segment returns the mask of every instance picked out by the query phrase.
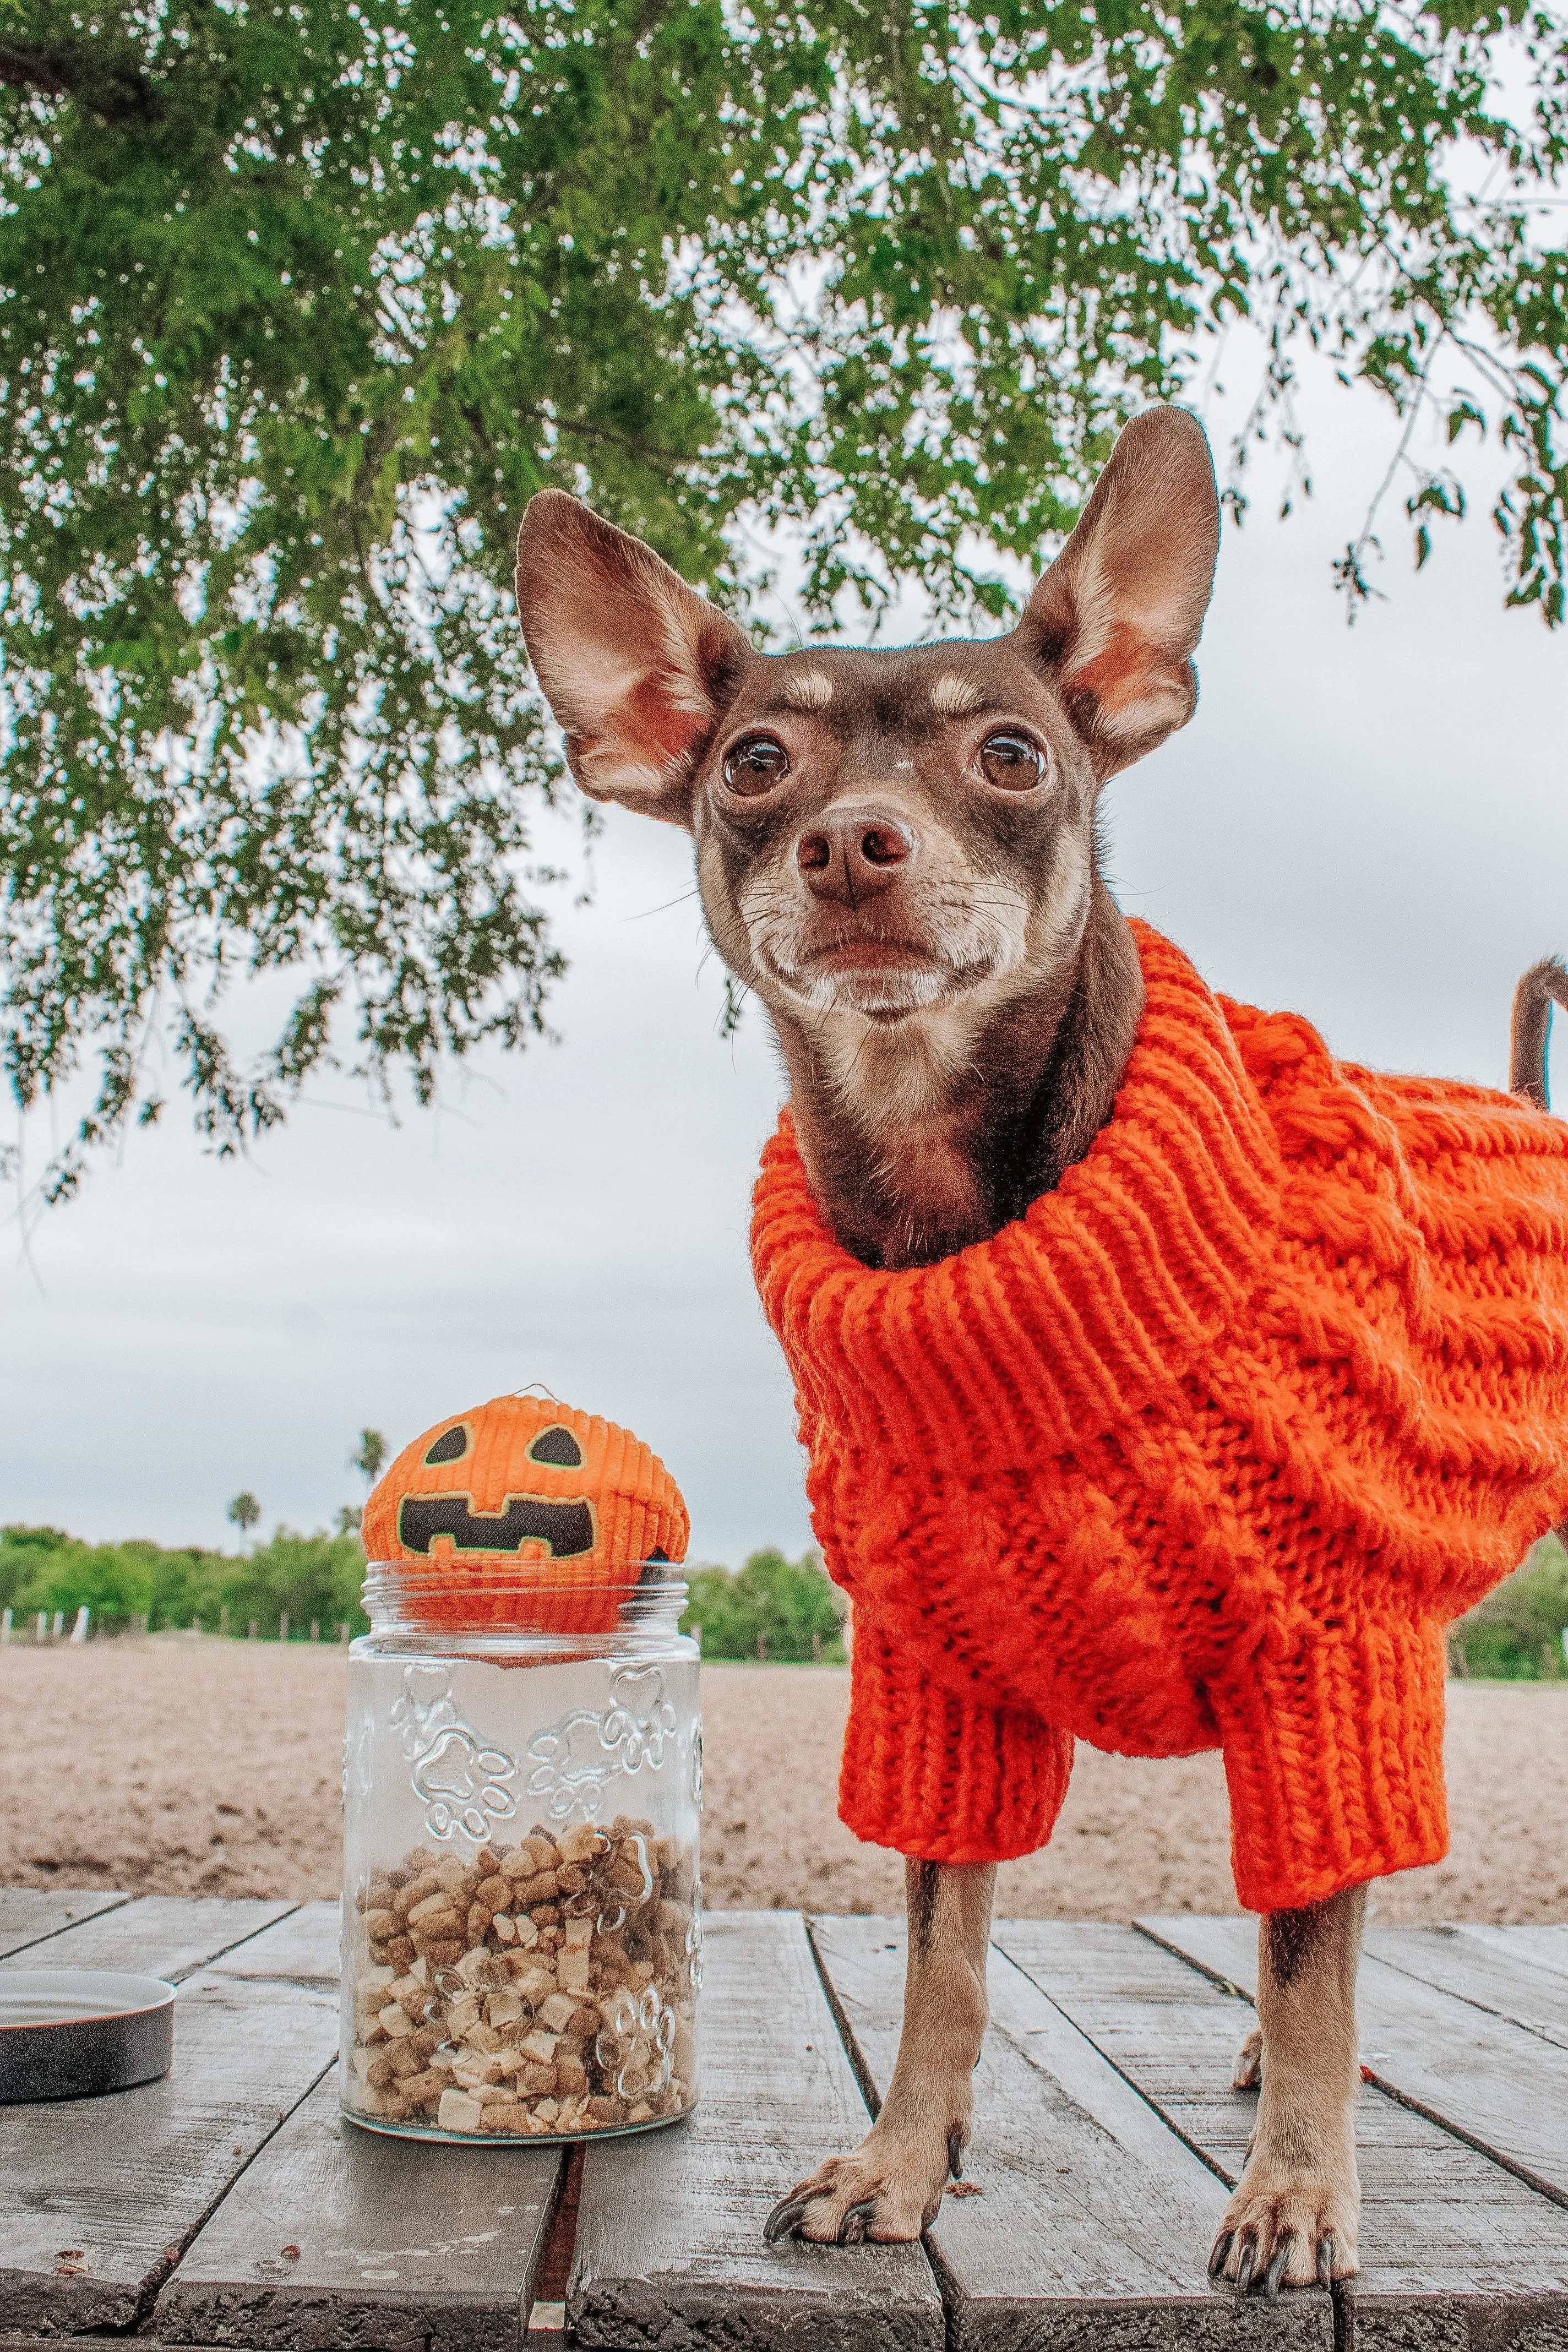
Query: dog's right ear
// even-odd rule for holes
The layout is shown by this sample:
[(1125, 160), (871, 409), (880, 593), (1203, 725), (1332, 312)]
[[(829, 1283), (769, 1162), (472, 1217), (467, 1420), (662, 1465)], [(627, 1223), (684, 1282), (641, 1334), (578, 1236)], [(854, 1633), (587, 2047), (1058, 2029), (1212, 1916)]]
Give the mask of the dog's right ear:
[(517, 546), (516, 596), (528, 652), (549, 704), (563, 730), (572, 772), (584, 792), (673, 823), (690, 825), (693, 772), (752, 655), (742, 631), (685, 583), (654, 551), (563, 492), (548, 489), (536, 494), (526, 509)]

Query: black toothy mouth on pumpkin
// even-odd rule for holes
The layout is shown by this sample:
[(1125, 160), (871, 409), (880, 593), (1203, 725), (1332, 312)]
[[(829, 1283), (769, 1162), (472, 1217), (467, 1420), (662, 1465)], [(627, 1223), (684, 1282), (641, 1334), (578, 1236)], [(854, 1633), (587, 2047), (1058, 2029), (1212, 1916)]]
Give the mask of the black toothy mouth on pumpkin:
[(559, 1502), (538, 1496), (509, 1495), (500, 1513), (475, 1513), (470, 1495), (402, 1497), (398, 1513), (398, 1536), (406, 1550), (427, 1557), (437, 1538), (448, 1537), (457, 1553), (516, 1554), (527, 1543), (542, 1544), (551, 1559), (579, 1557), (594, 1549), (597, 1535), (593, 1507), (588, 1501)]

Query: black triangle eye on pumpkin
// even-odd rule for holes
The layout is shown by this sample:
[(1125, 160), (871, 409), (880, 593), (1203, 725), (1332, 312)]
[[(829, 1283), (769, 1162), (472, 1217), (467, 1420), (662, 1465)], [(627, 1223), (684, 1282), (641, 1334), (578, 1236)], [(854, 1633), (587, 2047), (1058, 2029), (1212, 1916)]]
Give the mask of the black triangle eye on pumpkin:
[(580, 1467), (584, 1460), (583, 1451), (575, 1436), (565, 1427), (557, 1424), (544, 1430), (527, 1447), (527, 1458), (537, 1464), (573, 1468)]
[(436, 1466), (462, 1460), (468, 1449), (468, 1432), (464, 1425), (458, 1424), (446, 1431), (430, 1447), (424, 1456), (426, 1466)]

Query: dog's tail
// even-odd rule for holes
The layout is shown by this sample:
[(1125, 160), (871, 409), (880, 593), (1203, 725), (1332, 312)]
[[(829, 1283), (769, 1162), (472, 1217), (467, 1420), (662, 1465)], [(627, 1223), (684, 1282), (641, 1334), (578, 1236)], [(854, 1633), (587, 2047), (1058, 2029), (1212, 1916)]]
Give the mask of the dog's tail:
[(1513, 1000), (1510, 1041), (1510, 1088), (1543, 1109), (1550, 1108), (1547, 1084), (1547, 1046), (1553, 1003), (1568, 1011), (1568, 965), (1559, 957), (1547, 957), (1530, 969), (1520, 981)]

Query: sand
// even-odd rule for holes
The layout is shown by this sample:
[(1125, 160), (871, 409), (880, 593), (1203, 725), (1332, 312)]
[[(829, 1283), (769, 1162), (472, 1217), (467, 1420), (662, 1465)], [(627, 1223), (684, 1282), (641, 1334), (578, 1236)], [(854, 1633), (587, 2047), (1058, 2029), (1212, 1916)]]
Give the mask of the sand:
[[(338, 1892), (344, 1659), (336, 1648), (171, 1636), (0, 1651), (0, 1884), (310, 1899)], [(833, 1798), (848, 1677), (843, 1670), (714, 1664), (703, 1669), (707, 1787), (701, 1867), (709, 1906), (884, 1912), (901, 1902), (901, 1866), (895, 1856), (857, 1844), (836, 1819)], [(1381, 1884), (1373, 1901), (1384, 1918), (1541, 1921), (1568, 1917), (1568, 1822), (1559, 1794), (1568, 1782), (1568, 1685), (1449, 1685), (1448, 1759), (1454, 1852), (1443, 1865)], [(1080, 1751), (1068, 1803), (1049, 1849), (1002, 1870), (999, 1906), (1005, 1915), (1125, 1919), (1142, 1912), (1234, 1910), (1223, 1778), (1217, 1756), (1156, 1763)]]

